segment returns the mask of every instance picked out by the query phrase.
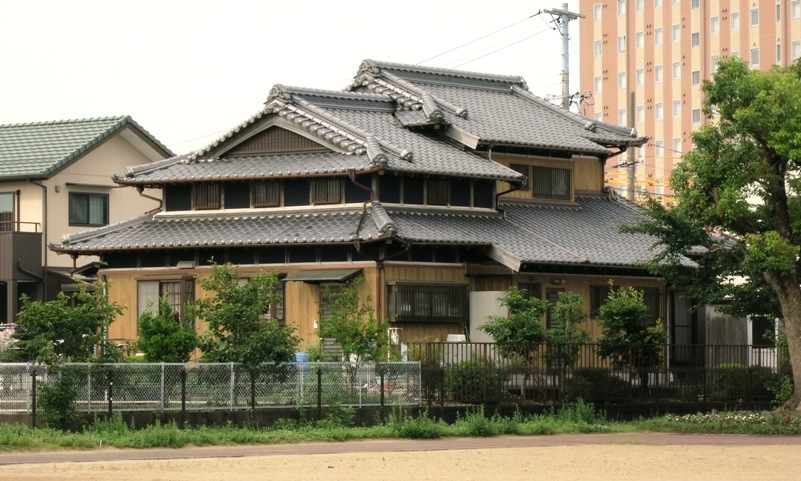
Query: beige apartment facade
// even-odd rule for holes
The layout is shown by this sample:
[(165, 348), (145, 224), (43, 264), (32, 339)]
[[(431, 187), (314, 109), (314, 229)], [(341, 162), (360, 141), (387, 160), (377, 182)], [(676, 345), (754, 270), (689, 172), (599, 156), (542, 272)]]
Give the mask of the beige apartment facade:
[(646, 191), (668, 203), (673, 199), (668, 179), (673, 168), (692, 144), (691, 133), (706, 121), (703, 114), (701, 84), (713, 74), (719, 60), (733, 56), (741, 58), (754, 68), (765, 70), (776, 64), (786, 65), (801, 57), (801, 0), (722, 1), (718, 0), (620, 0), (614, 1), (580, 0), (580, 12), (587, 17), (580, 22), (580, 88), (582, 92), (590, 91), (593, 96), (581, 105), (582, 114), (609, 123), (634, 127), (649, 138), (648, 144), (634, 150), (632, 157), (606, 164), (606, 183), (623, 195), (629, 195), (627, 162), (635, 162), (635, 181), (637, 192)]

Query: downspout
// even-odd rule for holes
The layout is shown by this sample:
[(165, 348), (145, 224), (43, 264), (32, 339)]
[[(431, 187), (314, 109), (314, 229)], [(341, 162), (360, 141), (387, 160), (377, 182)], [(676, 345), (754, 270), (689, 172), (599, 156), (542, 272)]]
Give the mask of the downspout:
[(139, 195), (142, 197), (158, 202), (160, 204), (155, 208), (145, 212), (148, 214), (162, 210), (163, 204), (163, 199), (158, 198), (145, 194), (144, 193), (144, 186), (137, 186), (136, 188)]
[(359, 250), (359, 243), (358, 237), (364, 222), (367, 212), (367, 207), (368, 203), (372, 203), (374, 196), (374, 191), (370, 188), (361, 184), (355, 180), (355, 170), (348, 170), (348, 176), (351, 182), (358, 187), (363, 189), (370, 193), (370, 198), (363, 203), (363, 207), (362, 211), (356, 231), (356, 241), (355, 241), (357, 250)]
[[(520, 186), (513, 186), (508, 190), (496, 193), (495, 198), (495, 208), (503, 214), (505, 219), (505, 211), (499, 207), (499, 198), (502, 196), (520, 189)], [(493, 161), (492, 156), (492, 144), (488, 148), (488, 160)]]
[(46, 300), (48, 292), (48, 253), (47, 249), (48, 241), (48, 204), (47, 187), (31, 179), (28, 179), (30, 183), (39, 187), (42, 189), (43, 198), (42, 217), (42, 233), (44, 242), (42, 246), (43, 264), (43, 291), (40, 297), (40, 300)]

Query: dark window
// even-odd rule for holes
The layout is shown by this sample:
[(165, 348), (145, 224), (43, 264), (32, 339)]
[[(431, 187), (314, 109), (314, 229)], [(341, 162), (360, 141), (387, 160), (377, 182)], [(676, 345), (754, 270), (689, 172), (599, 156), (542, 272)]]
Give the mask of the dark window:
[[(643, 292), (643, 301), (649, 312), (649, 317), (652, 322), (656, 322), (660, 317), (660, 293), (658, 288), (654, 287), (649, 287), (645, 288), (635, 288)], [(607, 300), (611, 289), (609, 285), (597, 286), (590, 286), (590, 317), (597, 318), (601, 307)]]
[(320, 249), (320, 262), (347, 262), (349, 259), (349, 254), (351, 247), (346, 245), (328, 245)]
[(549, 303), (549, 307), (546, 316), (546, 327), (549, 329), (558, 329), (561, 327), (560, 323), (556, 322), (554, 318), (554, 310), (557, 303), (559, 299), (559, 293), (566, 290), (563, 288), (546, 288), (546, 299)]
[(353, 182), (345, 182), (345, 203), (363, 203), (368, 201), (371, 199), (372, 191), (366, 189), (360, 186), (371, 188), (371, 180), (369, 176), (356, 177), (356, 181), (359, 185)]
[(275, 207), (280, 206), (280, 190), (281, 185), (279, 181), (271, 180), (266, 180), (264, 181), (258, 181), (251, 183), (252, 203), (252, 207)]
[(413, 205), (422, 205), (424, 198), (424, 179), (417, 177), (405, 177), (403, 183), (403, 203)]
[(448, 205), (450, 202), (450, 182), (448, 179), (440, 178), (430, 178), (426, 180), (426, 189), (427, 205)]
[[(227, 261), (235, 265), (247, 265), (255, 263), (255, 253), (252, 249), (248, 248), (233, 248), (227, 250)], [(222, 261), (218, 262), (222, 264)]]
[(321, 284), (319, 287), (319, 306), (320, 310), (319, 314), (321, 323), (330, 318), (332, 314), (330, 299), (330, 295), (341, 293), (343, 289), (343, 285), (339, 284)]
[(484, 180), (475, 180), (473, 183), (473, 207), (484, 208), (494, 208), (494, 181)]
[(195, 298), (195, 281), (193, 277), (184, 277), (179, 279), (159, 280), (147, 280), (139, 281), (137, 286), (138, 294), (138, 314), (140, 315), (146, 312), (157, 313), (160, 298), (165, 298), (170, 306), (177, 320), (183, 319), (184, 313), (184, 309), (187, 303), (193, 302)]
[(278, 264), (286, 262), (286, 251), (284, 247), (268, 247), (258, 250), (258, 262), (261, 264)]
[(531, 185), (529, 181), (531, 177), (531, 166), (524, 164), (514, 164), (509, 165), (511, 169), (526, 176), (526, 178), (521, 185), (521, 191), (531, 191)]
[(395, 322), (455, 323), (467, 323), (469, 318), (468, 307), (468, 289), (466, 285), (458, 284), (435, 284), (401, 283), (388, 286), (388, 313), (390, 321)]
[(400, 203), (401, 182), (401, 178), (395, 175), (385, 174), (379, 176), (379, 200), (383, 203)]
[(109, 194), (69, 193), (69, 224), (76, 226), (103, 226), (108, 224), (109, 216)]
[(174, 184), (166, 187), (165, 192), (165, 207), (166, 211), (182, 211), (191, 210), (192, 206), (192, 186), (189, 184)]
[(774, 319), (765, 317), (751, 317), (752, 339), (752, 345), (762, 347), (774, 347), (775, 327)]
[(519, 289), (524, 292), (527, 298), (541, 298), (542, 288), (540, 283), (527, 282), (529, 283), (519, 283), (518, 286)]
[(6, 231), (15, 231), (15, 193), (0, 193), (0, 232)]
[(286, 179), (283, 184), (284, 194), (284, 206), (298, 206), (309, 205), (310, 195), (310, 182), (306, 179)]
[(199, 265), (211, 265), (212, 261), (217, 264), (224, 264), (226, 261), (226, 254), (225, 250), (221, 248), (215, 249), (204, 249), (199, 251), (198, 254)]
[(220, 183), (206, 182), (193, 185), (193, 205), (194, 209), (218, 209), (222, 206)]
[(471, 204), (471, 200), (472, 182), (467, 179), (451, 179), (451, 205), (456, 206), (462, 206), (469, 207)]
[(342, 198), (342, 180), (339, 178), (325, 178), (321, 179), (316, 179), (312, 181), (311, 190), (312, 188), (312, 204), (331, 204), (340, 203)]
[(302, 263), (317, 262), (317, 248), (312, 246), (301, 246), (299, 247), (293, 247), (289, 249), (289, 263)]
[(533, 166), (530, 181), (533, 196), (538, 197), (560, 199), (571, 199), (571, 170), (567, 169)]
[(286, 325), (284, 313), (285, 299), (285, 283), (279, 280), (275, 285), (276, 293), (278, 300), (275, 302), (270, 304), (268, 311), (265, 313), (264, 317), (268, 319), (274, 319), (282, 326)]
[(245, 209), (250, 207), (250, 184), (243, 182), (228, 182), (224, 184), (225, 209)]

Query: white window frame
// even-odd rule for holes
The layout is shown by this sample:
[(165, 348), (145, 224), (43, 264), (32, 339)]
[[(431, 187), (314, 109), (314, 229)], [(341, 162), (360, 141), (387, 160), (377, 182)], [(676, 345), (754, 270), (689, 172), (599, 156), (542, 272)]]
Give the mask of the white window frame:
[(793, 60), (800, 58), (801, 58), (801, 40), (797, 41), (793, 41), (791, 47), (791, 51)]
[(701, 109), (693, 109), (692, 112), (692, 123), (695, 124), (700, 124), (701, 120)]
[(791, 3), (791, 15), (793, 19), (796, 19), (801, 18), (801, 0), (793, 0)]
[(678, 24), (674, 24), (676, 25), (672, 25), (672, 42), (675, 43), (679, 42), (681, 39), (681, 26)]
[(681, 63), (679, 62), (674, 62), (672, 65), (672, 79), (675, 80), (680, 80), (681, 76)]
[(760, 63), (760, 54), (758, 46), (757, 48), (752, 48), (750, 51), (750, 63), (751, 67), (758, 67)]
[(636, 32), (635, 37), (635, 48), (638, 50), (643, 48), (644, 46), (644, 32)]
[(696, 48), (700, 47), (700, 32), (695, 32), (691, 34), (691, 44), (692, 48)]
[(620, 16), (624, 16), (626, 13), (626, 0), (618, 0), (617, 3), (617, 15)]
[(662, 45), (663, 43), (663, 29), (661, 28), (656, 28), (654, 31), (654, 39), (655, 45)]
[(627, 116), (627, 110), (624, 108), (618, 110), (618, 125), (623, 127), (627, 126), (628, 121)]
[(621, 53), (626, 51), (626, 36), (624, 35), (620, 35), (622, 36), (618, 36), (617, 46), (618, 48), (618, 52)]
[(600, 57), (602, 54), (602, 41), (598, 40), (594, 42), (594, 57)]
[(735, 12), (731, 13), (730, 17), (731, 31), (735, 31), (739, 30), (740, 26), (739, 17), (739, 12)]
[(664, 119), (664, 112), (663, 105), (662, 103), (656, 103), (655, 106), (655, 120), (659, 121)]
[(664, 141), (662, 140), (659, 140), (655, 141), (655, 155), (656, 157), (660, 157), (664, 156)]
[(710, 70), (713, 74), (717, 71), (718, 67), (719, 60), (720, 60), (719, 56), (715, 55), (714, 55), (710, 57)]
[(593, 18), (596, 22), (601, 20), (602, 16), (602, 5), (601, 3), (597, 3), (593, 5)]
[(694, 70), (696, 71), (692, 71), (691, 78), (691, 82), (693, 86), (701, 85), (700, 84), (700, 70)]
[(656, 83), (661, 83), (663, 80), (663, 67), (660, 65), (654, 67), (654, 79)]
[(644, 69), (637, 69), (635, 74), (636, 80), (636, 85), (641, 87), (644, 83)]
[(636, 115), (635, 121), (638, 124), (644, 123), (645, 119), (645, 107), (643, 106), (637, 106), (635, 115)]
[(618, 73), (618, 89), (622, 90), (626, 88), (626, 72), (624, 71)]
[(749, 23), (751, 27), (757, 27), (759, 24), (759, 8), (755, 8), (750, 10), (749, 15), (749, 19), (750, 19)]
[(720, 18), (717, 16), (710, 18), (710, 31), (712, 35), (718, 35), (720, 30)]
[(682, 104), (681, 100), (674, 100), (672, 103), (672, 114), (673, 118), (677, 118), (681, 117), (681, 108)]
[(680, 157), (682, 154), (682, 139), (680, 138), (674, 138), (673, 141), (673, 149), (672, 156), (675, 157)]
[(602, 78), (601, 76), (597, 76), (595, 77), (594, 78), (594, 90), (597, 94), (598, 93), (602, 92)]

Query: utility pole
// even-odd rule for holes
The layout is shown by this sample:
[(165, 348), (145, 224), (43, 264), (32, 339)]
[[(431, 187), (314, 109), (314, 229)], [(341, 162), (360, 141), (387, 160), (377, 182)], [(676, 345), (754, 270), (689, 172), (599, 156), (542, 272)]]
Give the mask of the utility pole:
[(567, 3), (563, 3), (562, 9), (546, 9), (541, 11), (551, 15), (562, 36), (563, 63), (562, 80), (562, 109), (569, 110), (570, 101), (569, 86), (569, 21), (581, 18), (585, 18), (585, 15), (579, 13), (569, 12)]

